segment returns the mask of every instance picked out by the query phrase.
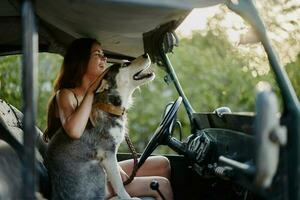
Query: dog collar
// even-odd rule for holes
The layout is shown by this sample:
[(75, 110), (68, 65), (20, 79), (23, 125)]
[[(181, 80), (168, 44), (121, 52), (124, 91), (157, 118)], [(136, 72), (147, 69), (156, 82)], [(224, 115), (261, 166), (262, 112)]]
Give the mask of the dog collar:
[(120, 106), (115, 106), (111, 104), (103, 103), (99, 103), (101, 102), (97, 103), (94, 106), (108, 113), (116, 115), (121, 116), (125, 113), (125, 108)]

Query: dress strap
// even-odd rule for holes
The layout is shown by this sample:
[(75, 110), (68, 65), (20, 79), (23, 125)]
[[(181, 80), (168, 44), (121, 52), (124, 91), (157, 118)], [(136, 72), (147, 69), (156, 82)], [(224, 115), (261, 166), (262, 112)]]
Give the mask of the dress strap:
[(77, 103), (76, 108), (78, 108), (79, 104), (79, 103), (76, 93), (71, 89), (67, 89), (70, 90), (72, 92), (75, 98)]
[(76, 108), (78, 108), (79, 104), (79, 102), (77, 97), (74, 91), (71, 90), (74, 95), (74, 96), (76, 100), (77, 104)]

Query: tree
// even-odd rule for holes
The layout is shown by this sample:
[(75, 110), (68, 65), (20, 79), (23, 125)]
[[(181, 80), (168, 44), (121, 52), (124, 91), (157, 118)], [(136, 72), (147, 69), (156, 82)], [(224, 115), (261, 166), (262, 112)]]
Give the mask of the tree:
[(1, 93), (0, 94), (0, 98), (1, 98), (14, 105), (15, 107), (20, 108), (21, 106), (21, 86), (20, 88), (21, 82), (20, 73), (21, 57), (19, 56), (7, 56), (5, 57), (0, 57), (0, 89)]
[[(38, 80), (38, 89), (37, 114), (37, 118), (36, 122), (38, 127), (44, 131), (46, 123), (47, 103), (51, 95), (52, 87), (53, 82), (58, 72), (61, 61), (61, 57), (53, 54), (46, 53), (42, 53), (39, 55)], [(21, 84), (22, 80), (21, 73), (22, 68), (21, 63), (21, 56), (17, 55), (15, 56), (8, 56), (0, 57), (0, 91), (1, 89), (0, 97), (20, 110), (22, 110), (22, 95), (21, 97), (22, 89)]]
[(300, 98), (300, 66), (300, 53), (299, 53), (296, 60), (294, 62), (288, 63), (285, 67), (286, 70), (288, 75), (289, 76), (293, 86), (295, 89), (297, 97)]

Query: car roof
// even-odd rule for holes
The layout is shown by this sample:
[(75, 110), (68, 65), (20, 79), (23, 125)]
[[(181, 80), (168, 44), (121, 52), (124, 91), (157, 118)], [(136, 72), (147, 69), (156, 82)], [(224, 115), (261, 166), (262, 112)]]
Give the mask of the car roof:
[[(151, 47), (151, 43), (155, 42), (155, 38), (175, 29), (180, 24), (193, 8), (205, 7), (215, 5), (225, 0), (97, 0), (79, 1), (61, 0), (57, 1), (49, 0), (38, 0), (33, 2), (36, 12), (39, 36), (39, 51), (63, 54), (67, 45), (75, 39), (82, 37), (91, 37), (97, 39), (101, 44), (105, 52), (108, 57), (136, 57), (145, 52), (152, 51), (146, 47)], [(21, 52), (22, 42), (22, 32), (20, 12), (21, 8), (20, 1), (14, 0), (2, 0), (0, 3), (0, 55), (16, 54)]]

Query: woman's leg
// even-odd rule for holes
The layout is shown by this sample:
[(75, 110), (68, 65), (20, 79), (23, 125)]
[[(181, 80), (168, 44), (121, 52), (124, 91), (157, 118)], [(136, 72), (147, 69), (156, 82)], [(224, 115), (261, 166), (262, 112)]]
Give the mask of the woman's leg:
[(133, 181), (129, 184), (125, 186), (125, 188), (129, 195), (133, 197), (153, 197), (157, 200), (162, 200), (160, 196), (157, 191), (151, 189), (150, 187), (150, 183), (151, 183), (153, 179), (157, 180), (159, 184), (159, 188), (161, 192), (164, 196), (166, 200), (173, 200), (173, 195), (171, 186), (169, 181), (167, 178), (159, 176), (145, 176), (141, 177), (135, 177)]
[[(137, 177), (142, 176), (161, 176), (166, 178), (170, 180), (171, 174), (171, 169), (170, 164), (168, 158), (167, 158), (163, 156), (149, 156), (145, 162), (138, 171), (136, 175)], [(130, 176), (133, 168), (133, 163), (134, 163), (132, 159), (128, 160), (120, 161), (119, 164), (126, 173)]]
[[(143, 165), (138, 171), (136, 176), (132, 182), (125, 187), (130, 196), (150, 196), (156, 199), (160, 200), (161, 198), (158, 193), (150, 188), (150, 184), (153, 179), (157, 180), (159, 184), (159, 188), (162, 193), (167, 200), (173, 200), (173, 194), (170, 182), (171, 169), (169, 161), (166, 157), (162, 156), (152, 156), (147, 159)], [(130, 176), (132, 171), (133, 165), (133, 159), (119, 162), (120, 165), (125, 172)]]

